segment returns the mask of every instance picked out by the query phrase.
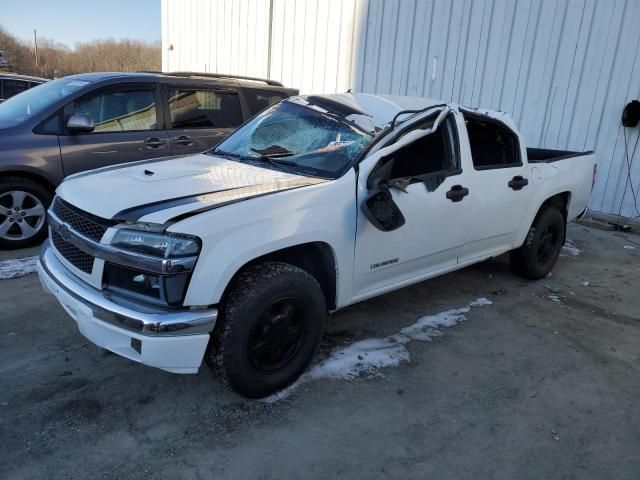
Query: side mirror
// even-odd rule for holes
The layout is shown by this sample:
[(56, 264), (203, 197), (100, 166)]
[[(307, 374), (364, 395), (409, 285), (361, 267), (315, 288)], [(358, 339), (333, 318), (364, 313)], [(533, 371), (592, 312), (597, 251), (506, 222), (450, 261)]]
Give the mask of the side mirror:
[(67, 129), (73, 133), (88, 133), (93, 132), (95, 128), (95, 124), (93, 119), (87, 115), (83, 114), (74, 114), (67, 120)]
[(386, 232), (396, 230), (405, 224), (405, 219), (397, 204), (393, 201), (392, 196), (388, 189), (383, 187), (383, 189), (379, 190), (368, 197), (362, 205), (362, 209), (367, 219), (378, 229)]
[(386, 179), (389, 175), (393, 166), (394, 158), (390, 158), (385, 162), (383, 158), (381, 166), (373, 171), (367, 180), (367, 187), (370, 193), (366, 200), (363, 203), (361, 207), (367, 219), (377, 228), (382, 231), (392, 231), (401, 227), (405, 222), (405, 218), (396, 203), (394, 202)]

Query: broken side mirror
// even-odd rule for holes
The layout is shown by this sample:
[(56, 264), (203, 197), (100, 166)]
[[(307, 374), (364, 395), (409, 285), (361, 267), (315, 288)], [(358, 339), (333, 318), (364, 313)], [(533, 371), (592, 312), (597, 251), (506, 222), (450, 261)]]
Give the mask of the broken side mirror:
[(377, 228), (382, 231), (392, 231), (402, 226), (405, 222), (405, 218), (397, 205), (394, 201), (386, 181), (386, 179), (391, 171), (393, 164), (393, 159), (390, 159), (379, 168), (373, 171), (367, 180), (367, 184), (370, 194), (362, 205), (362, 209), (367, 219)]
[(402, 213), (394, 201), (388, 188), (383, 188), (368, 197), (362, 206), (363, 211), (367, 219), (378, 229), (386, 232), (395, 230), (401, 227), (405, 223), (405, 219)]

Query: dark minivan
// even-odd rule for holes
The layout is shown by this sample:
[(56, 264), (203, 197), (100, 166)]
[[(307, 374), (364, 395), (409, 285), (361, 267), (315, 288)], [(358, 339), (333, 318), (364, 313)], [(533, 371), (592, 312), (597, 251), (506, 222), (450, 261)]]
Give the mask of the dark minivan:
[(66, 176), (82, 171), (122, 163), (159, 157), (197, 153), (211, 148), (238, 126), (255, 114), (282, 99), (297, 94), (298, 90), (286, 88), (276, 81), (243, 77), (185, 72), (181, 73), (92, 73), (73, 75), (48, 82), (24, 92), (0, 104), (0, 248), (19, 248), (38, 243), (46, 234), (46, 209), (50, 204), (55, 189)]

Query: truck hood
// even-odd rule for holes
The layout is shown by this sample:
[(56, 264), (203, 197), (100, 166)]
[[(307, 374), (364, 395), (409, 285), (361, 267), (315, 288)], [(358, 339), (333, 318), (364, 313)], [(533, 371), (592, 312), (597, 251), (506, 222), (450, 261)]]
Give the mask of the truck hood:
[(155, 223), (164, 223), (219, 206), (281, 191), (323, 183), (328, 180), (288, 173), (265, 167), (256, 166), (206, 154), (193, 155), (138, 162), (124, 166), (108, 167), (68, 177), (57, 189), (57, 195), (72, 205), (102, 218), (123, 221), (139, 221)]

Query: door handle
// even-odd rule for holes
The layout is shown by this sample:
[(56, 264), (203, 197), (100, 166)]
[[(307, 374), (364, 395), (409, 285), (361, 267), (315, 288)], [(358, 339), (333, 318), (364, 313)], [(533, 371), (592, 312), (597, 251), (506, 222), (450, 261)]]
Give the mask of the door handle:
[(151, 137), (153, 138), (148, 138), (144, 140), (144, 145), (149, 148), (159, 148), (165, 146), (167, 142), (159, 138)]
[(190, 137), (182, 135), (174, 139), (173, 140), (173, 144), (179, 146), (190, 146), (194, 143)]
[(508, 183), (509, 187), (516, 191), (520, 190), (526, 186), (527, 186), (529, 182), (528, 179), (518, 175), (519, 176), (514, 176)]
[(450, 190), (446, 192), (446, 198), (451, 200), (453, 202), (458, 202), (462, 200), (466, 196), (469, 194), (469, 189), (464, 187), (460, 185), (453, 185)]

